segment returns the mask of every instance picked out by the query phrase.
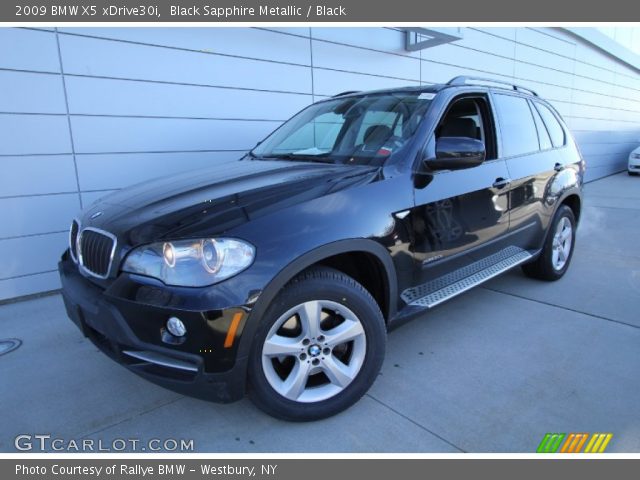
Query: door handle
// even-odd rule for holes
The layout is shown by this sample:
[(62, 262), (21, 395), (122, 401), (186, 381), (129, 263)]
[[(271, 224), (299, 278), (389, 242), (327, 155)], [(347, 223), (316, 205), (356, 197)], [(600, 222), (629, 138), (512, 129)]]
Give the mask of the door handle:
[(558, 172), (562, 171), (564, 169), (564, 165), (558, 162), (559, 163), (555, 163), (554, 168), (555, 171)]
[(509, 180), (502, 177), (498, 177), (494, 182), (492, 186), (497, 189), (501, 189), (507, 186), (510, 182)]

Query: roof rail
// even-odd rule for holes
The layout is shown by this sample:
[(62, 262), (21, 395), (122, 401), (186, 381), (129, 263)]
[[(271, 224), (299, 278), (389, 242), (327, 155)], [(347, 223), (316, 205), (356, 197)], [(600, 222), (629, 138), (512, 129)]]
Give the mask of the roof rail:
[(518, 91), (529, 93), (535, 96), (539, 96), (535, 91), (529, 88), (514, 84), (504, 81), (486, 78), (479, 77), (465, 76), (457, 76), (450, 80), (446, 85), (467, 85), (471, 84), (480, 85), (483, 83), (487, 83), (496, 84), (500, 88), (504, 88), (508, 87), (513, 90)]
[(360, 91), (346, 91), (342, 92), (332, 96), (332, 98), (339, 97), (351, 94), (360, 93)]

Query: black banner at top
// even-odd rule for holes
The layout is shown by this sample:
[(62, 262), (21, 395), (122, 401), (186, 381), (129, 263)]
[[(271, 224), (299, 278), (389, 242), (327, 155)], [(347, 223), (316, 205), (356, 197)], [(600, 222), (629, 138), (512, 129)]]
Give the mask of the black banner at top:
[(0, 5), (0, 22), (30, 23), (35, 22), (216, 22), (224, 23), (235, 22), (406, 22), (416, 23), (451, 22), (576, 22), (590, 21), (605, 22), (629, 21), (637, 18), (638, 8), (635, 2), (627, 0), (560, 2), (556, 0), (539, 0), (535, 2), (519, 2), (511, 0), (458, 0), (454, 1), (378, 0), (209, 0), (1, 0)]

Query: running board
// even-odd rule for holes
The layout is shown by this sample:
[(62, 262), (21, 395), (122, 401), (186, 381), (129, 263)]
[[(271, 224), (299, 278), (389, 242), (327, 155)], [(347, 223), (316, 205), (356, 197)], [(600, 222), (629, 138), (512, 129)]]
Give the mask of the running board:
[(532, 253), (517, 247), (511, 246), (492, 255), (424, 284), (404, 290), (401, 295), (402, 300), (409, 305), (421, 307), (431, 308), (488, 280), (512, 268), (525, 262), (533, 257)]

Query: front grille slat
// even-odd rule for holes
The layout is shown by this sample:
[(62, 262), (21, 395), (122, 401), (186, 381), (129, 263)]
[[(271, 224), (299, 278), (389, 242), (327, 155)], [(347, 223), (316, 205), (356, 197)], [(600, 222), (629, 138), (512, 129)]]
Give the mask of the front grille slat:
[(92, 236), (84, 232), (81, 241), (81, 249), (83, 257), (83, 265), (90, 268), (93, 264), (93, 256), (94, 250), (92, 247)]
[(99, 256), (100, 252), (98, 248), (99, 238), (93, 235), (90, 235), (91, 257), (91, 269), (97, 273), (101, 273), (98, 264)]
[(86, 247), (83, 247), (83, 252), (86, 252), (87, 258), (87, 262), (85, 266), (96, 273), (97, 268), (96, 267), (96, 254), (95, 241), (96, 239), (94, 235), (88, 234), (90, 235), (86, 235), (87, 244)]
[(115, 249), (116, 243), (115, 237), (109, 233), (89, 227), (82, 230), (80, 238), (80, 251), (79, 253), (80, 263), (84, 270), (90, 274), (100, 278), (107, 278), (110, 270), (112, 258), (112, 253)]
[(101, 262), (101, 257), (100, 252), (102, 252), (102, 243), (101, 237), (95, 237), (94, 240), (93, 253), (94, 251), (94, 263), (96, 271), (105, 271), (102, 269)]
[[(98, 263), (100, 271), (106, 271), (107, 269), (109, 257), (104, 255), (103, 255), (98, 258)], [(100, 251), (110, 251), (110, 242), (104, 237), (99, 240), (99, 247)]]

